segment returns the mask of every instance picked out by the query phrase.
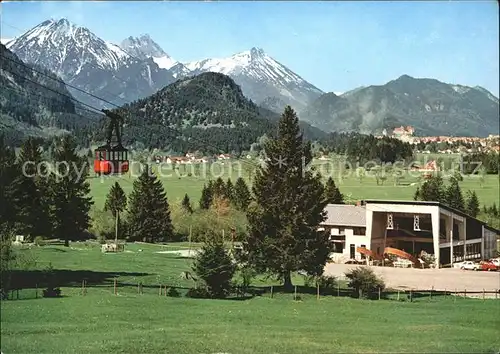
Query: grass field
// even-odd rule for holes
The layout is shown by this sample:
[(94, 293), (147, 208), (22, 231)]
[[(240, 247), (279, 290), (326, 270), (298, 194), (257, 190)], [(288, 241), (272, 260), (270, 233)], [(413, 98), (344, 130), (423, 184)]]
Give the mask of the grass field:
[[(179, 272), (189, 268), (190, 261), (170, 255), (154, 253), (161, 247), (141, 245), (127, 245), (128, 253), (102, 254), (98, 248), (74, 243), (71, 248), (49, 246), (23, 251), (37, 259), (36, 268), (43, 269), (50, 261), (54, 268), (66, 275), (67, 285), (62, 288), (64, 297), (59, 299), (26, 299), (1, 302), (1, 349), (3, 353), (255, 353), (409, 352), (473, 352), (492, 353), (500, 349), (500, 337), (498, 337), (500, 301), (492, 300), (457, 299), (437, 297), (418, 299), (414, 302), (356, 300), (345, 297), (325, 296), (318, 301), (314, 295), (302, 295), (302, 301), (292, 301), (291, 294), (280, 294), (271, 299), (267, 294), (247, 300), (204, 300), (158, 296), (158, 289), (147, 289), (142, 296), (132, 287), (128, 289), (119, 288), (117, 296), (113, 295), (112, 278), (116, 276), (122, 281), (136, 282), (140, 279), (147, 284), (162, 282), (176, 282), (180, 286), (193, 286), (178, 279)], [(90, 287), (86, 296), (80, 294), (79, 284), (81, 276), (88, 277)], [(261, 278), (256, 284), (270, 284)], [(23, 290), (33, 293), (34, 289)]]
[[(209, 167), (204, 170), (196, 170), (188, 165), (185, 170), (183, 165), (179, 171), (174, 172), (169, 169), (164, 169), (162, 180), (170, 201), (180, 201), (186, 192), (196, 206), (200, 197), (203, 186), (210, 178), (215, 179), (220, 176), (225, 180), (230, 178), (234, 181), (240, 176), (249, 181), (253, 175), (249, 172), (252, 162), (234, 162), (230, 168), (227, 162), (224, 166), (214, 164), (211, 172)], [(375, 178), (367, 175), (361, 182), (355, 175), (347, 175), (341, 179), (337, 173), (327, 169), (324, 162), (318, 161), (314, 163), (324, 176), (331, 174), (343, 194), (350, 200), (354, 201), (364, 199), (389, 199), (412, 200), (417, 186), (418, 179), (414, 176), (408, 175), (402, 179), (400, 185), (396, 186), (392, 178), (388, 177), (383, 185), (377, 185)], [(498, 175), (486, 175), (484, 185), (480, 185), (478, 175), (466, 176), (460, 184), (464, 193), (468, 190), (475, 190), (477, 194), (481, 204), (491, 205), (494, 203), (499, 204), (499, 197), (500, 191)], [(134, 177), (124, 176), (115, 177), (93, 177), (89, 179), (96, 208), (102, 208), (110, 187), (115, 181), (119, 182), (126, 193), (131, 193)], [(188, 176), (189, 171), (192, 175)]]

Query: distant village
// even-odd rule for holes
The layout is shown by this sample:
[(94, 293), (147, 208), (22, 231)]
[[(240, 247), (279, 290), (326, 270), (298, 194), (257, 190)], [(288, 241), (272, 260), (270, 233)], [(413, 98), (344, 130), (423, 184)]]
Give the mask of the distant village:
[[(388, 132), (388, 130), (384, 129), (381, 136), (376, 136), (381, 139), (385, 136), (396, 138), (414, 145), (437, 143), (437, 152), (451, 154), (458, 153), (493, 152), (500, 153), (500, 135), (490, 135), (484, 138), (476, 137), (463, 137), (441, 136), (428, 136), (424, 137), (414, 136), (415, 128), (410, 126), (393, 128), (392, 132)], [(432, 153), (429, 149), (416, 150), (417, 153)], [(448, 143), (446, 144), (438, 144), (440, 143)]]

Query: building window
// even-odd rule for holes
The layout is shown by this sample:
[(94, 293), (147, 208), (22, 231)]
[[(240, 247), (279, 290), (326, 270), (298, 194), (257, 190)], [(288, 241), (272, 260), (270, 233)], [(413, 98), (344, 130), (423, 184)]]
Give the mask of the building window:
[(353, 234), (356, 235), (361, 236), (365, 236), (366, 234), (366, 228), (364, 227), (353, 227)]

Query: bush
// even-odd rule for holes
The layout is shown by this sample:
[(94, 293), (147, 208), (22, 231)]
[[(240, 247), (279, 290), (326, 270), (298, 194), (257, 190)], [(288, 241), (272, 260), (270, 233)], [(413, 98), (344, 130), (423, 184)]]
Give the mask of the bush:
[(168, 289), (166, 295), (170, 297), (180, 297), (180, 293), (178, 292), (176, 288), (172, 287), (171, 287), (169, 288)]
[(61, 292), (60, 288), (48, 288), (43, 290), (43, 297), (51, 298), (55, 297), (59, 297), (61, 296)]
[(333, 276), (329, 276), (321, 275), (317, 280), (317, 284), (319, 284), (320, 292), (322, 294), (333, 294), (337, 287), (337, 279)]
[(364, 267), (358, 267), (345, 273), (346, 277), (350, 280), (348, 286), (353, 289), (353, 296), (361, 298), (370, 298), (380, 288), (382, 291), (385, 287), (385, 282), (375, 274), (372, 269)]
[(202, 287), (200, 288), (190, 288), (186, 294), (186, 297), (195, 298), (210, 298), (210, 295), (206, 288)]
[(50, 263), (49, 266), (45, 269), (44, 273), (46, 282), (47, 284), (47, 288), (43, 290), (43, 297), (59, 297), (61, 296), (61, 292), (60, 288), (56, 286), (57, 279), (52, 266)]
[(304, 277), (304, 285), (307, 287), (317, 287), (318, 284), (319, 286), (321, 294), (333, 294), (337, 287), (337, 279), (333, 276), (327, 276), (323, 275), (318, 277), (319, 276), (310, 276), (308, 275)]
[(34, 240), (34, 243), (36, 246), (40, 246), (44, 245), (44, 241), (42, 237), (40, 236), (36, 236)]

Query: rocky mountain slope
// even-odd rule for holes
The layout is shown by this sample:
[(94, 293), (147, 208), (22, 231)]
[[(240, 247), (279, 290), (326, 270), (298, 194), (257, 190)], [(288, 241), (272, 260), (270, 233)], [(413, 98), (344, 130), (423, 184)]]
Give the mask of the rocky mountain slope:
[[(182, 152), (193, 150), (200, 150), (208, 153), (231, 152), (238, 152), (246, 150), (262, 135), (271, 133), (276, 130), (276, 121), (280, 118), (277, 114), (256, 105), (245, 97), (240, 87), (228, 76), (218, 73), (207, 72), (194, 77), (180, 80), (168, 86), (149, 97), (125, 105), (118, 109), (124, 116), (127, 124), (124, 134), (124, 139), (127, 144), (140, 142), (148, 146), (160, 147)], [(303, 127), (306, 137), (315, 138), (326, 135), (318, 129), (303, 123)], [(103, 138), (97, 134), (96, 139)]]
[(321, 95), (322, 91), (306, 81), (288, 68), (271, 57), (260, 48), (251, 48), (250, 50), (235, 54), (228, 58), (214, 59), (207, 59), (186, 64), (186, 66), (193, 74), (197, 74), (207, 72), (215, 72), (222, 73), (229, 76), (234, 79), (237, 84), (241, 86), (244, 94), (255, 102), (259, 104), (270, 98), (275, 98), (280, 100), (298, 110), (302, 109), (310, 102)]
[[(118, 46), (105, 41), (98, 37), (88, 29), (71, 23), (67, 19), (56, 20), (47, 20), (13, 40), (7, 43), (7, 47), (26, 63), (36, 64), (55, 73), (68, 83), (117, 104), (122, 104), (141, 97), (145, 97), (157, 91), (175, 80), (169, 71), (161, 68), (150, 58), (137, 58), (128, 54)], [(103, 102), (77, 91), (73, 91), (75, 98), (95, 106), (107, 106)]]
[(381, 86), (369, 86), (356, 89), (339, 96), (332, 93), (327, 93), (321, 96), (308, 106), (301, 114), (302, 119), (326, 131), (357, 131), (363, 133), (373, 133), (380, 134), (384, 128), (390, 129), (396, 127), (409, 125), (415, 127), (415, 135), (435, 135), (480, 136), (497, 133), (499, 129), (499, 103), (497, 98), (483, 88), (448, 84), (432, 79), (419, 79), (404, 75)]
[(35, 65), (28, 65), (22, 62), (17, 56), (0, 43), (0, 84), (2, 88), (0, 92), (0, 133), (4, 134), (8, 143), (17, 144), (28, 136), (47, 137), (67, 132), (78, 127), (87, 127), (96, 116), (82, 114), (78, 114), (80, 107), (76, 106), (72, 99), (70, 93), (64, 84), (54, 79), (58, 79), (56, 75), (47, 70)]

